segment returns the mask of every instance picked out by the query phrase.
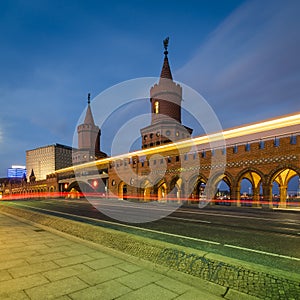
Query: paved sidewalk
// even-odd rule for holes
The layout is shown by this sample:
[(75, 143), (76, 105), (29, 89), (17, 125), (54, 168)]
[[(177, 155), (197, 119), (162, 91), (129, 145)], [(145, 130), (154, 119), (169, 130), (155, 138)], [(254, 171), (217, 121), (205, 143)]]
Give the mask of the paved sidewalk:
[(106, 251), (102, 251), (93, 246), (89, 246), (83, 241), (72, 239), (28, 224), (2, 214), (0, 214), (0, 299), (38, 299), (107, 299), (130, 300), (140, 299), (147, 300), (163, 299), (194, 300), (201, 299), (210, 300), (223, 298), (209, 293), (203, 286), (203, 281), (199, 285), (199, 289), (147, 268), (110, 254)]

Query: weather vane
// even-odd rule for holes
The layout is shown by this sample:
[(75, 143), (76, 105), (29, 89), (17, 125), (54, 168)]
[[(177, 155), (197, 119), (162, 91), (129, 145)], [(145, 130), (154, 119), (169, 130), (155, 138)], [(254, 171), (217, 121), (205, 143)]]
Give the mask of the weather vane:
[(167, 51), (169, 42), (169, 37), (166, 37), (163, 41), (165, 51), (164, 52), (165, 55), (169, 54), (168, 53), (168, 49)]

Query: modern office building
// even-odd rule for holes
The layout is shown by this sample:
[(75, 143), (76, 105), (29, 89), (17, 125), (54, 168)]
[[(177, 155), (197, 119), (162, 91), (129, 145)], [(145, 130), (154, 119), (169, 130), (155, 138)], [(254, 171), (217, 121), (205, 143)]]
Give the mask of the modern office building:
[(55, 172), (56, 170), (71, 166), (72, 164), (72, 148), (61, 144), (52, 144), (54, 145), (49, 145), (26, 151), (26, 159), (27, 179), (29, 182), (29, 177), (33, 170), (35, 176), (35, 180), (42, 180), (46, 179), (47, 175)]

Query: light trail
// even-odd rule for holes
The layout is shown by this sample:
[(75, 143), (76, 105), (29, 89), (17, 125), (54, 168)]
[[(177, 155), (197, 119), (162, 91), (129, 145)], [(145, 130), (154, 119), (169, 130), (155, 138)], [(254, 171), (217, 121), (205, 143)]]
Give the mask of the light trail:
[[(186, 152), (196, 146), (213, 143), (218, 141), (227, 140), (238, 137), (243, 137), (248, 135), (272, 131), (278, 129), (286, 128), (297, 125), (300, 125), (300, 113), (295, 114), (255, 123), (239, 127), (228, 129), (224, 131), (201, 136), (164, 145), (158, 146), (148, 149), (140, 150), (118, 155), (111, 157), (98, 160), (54, 171), (57, 173), (62, 173), (81, 169), (109, 164), (109, 163), (127, 158), (146, 156), (155, 153), (160, 153), (175, 150), (185, 149)], [(276, 136), (276, 132), (267, 138)], [(299, 126), (298, 131), (300, 131), (300, 126)]]
[(36, 208), (29, 205), (21, 204), (18, 203), (17, 206), (29, 207), (34, 209), (52, 213), (57, 214), (68, 216), (74, 218), (74, 217), (80, 219), (91, 221), (98, 223), (101, 223), (128, 228), (140, 231), (148, 232), (166, 236), (179, 238), (181, 239), (199, 242), (220, 246), (231, 248), (243, 251), (251, 252), (268, 256), (281, 258), (291, 260), (300, 261), (300, 258), (289, 256), (283, 255), (276, 253), (268, 252), (244, 247), (228, 244), (223, 244), (219, 242), (191, 237), (155, 230), (151, 229), (143, 228), (125, 224), (108, 221), (96, 219), (88, 217), (80, 216), (62, 212), (40, 208)]

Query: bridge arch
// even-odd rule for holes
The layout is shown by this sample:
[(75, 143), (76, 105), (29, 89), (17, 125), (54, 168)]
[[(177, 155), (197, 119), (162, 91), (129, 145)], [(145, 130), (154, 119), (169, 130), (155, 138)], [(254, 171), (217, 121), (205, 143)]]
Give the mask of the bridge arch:
[(174, 200), (180, 201), (181, 198), (184, 193), (184, 185), (182, 177), (176, 176), (171, 180), (169, 188), (170, 192), (169, 198), (173, 201)]
[[(214, 199), (216, 204), (224, 204), (231, 205), (232, 198), (233, 200), (234, 198), (233, 193), (234, 179), (232, 175), (229, 172), (225, 171), (227, 172), (218, 173), (214, 174), (210, 180), (210, 183), (212, 187), (212, 190), (215, 191)], [(226, 195), (224, 198), (224, 195), (217, 195), (217, 194), (219, 191), (218, 187), (219, 185), (223, 180), (228, 187), (229, 189), (229, 195)], [(217, 201), (219, 196), (222, 196), (221, 201)]]
[[(260, 204), (260, 192), (265, 184), (265, 175), (259, 169), (255, 168), (246, 168), (239, 172), (239, 173), (236, 178), (235, 189), (235, 198), (237, 202), (237, 206), (241, 206), (244, 202), (245, 205), (255, 206), (259, 206)], [(250, 182), (251, 186), (251, 190), (252, 192), (250, 196), (250, 193), (247, 195), (243, 195), (243, 199), (241, 199), (241, 184), (244, 179), (245, 179)]]
[(192, 191), (191, 195), (187, 195), (193, 203), (194, 202), (198, 202), (203, 195), (204, 191), (206, 185), (208, 180), (206, 176), (200, 173), (201, 174), (194, 175), (189, 178), (188, 181), (189, 190)]
[[(293, 177), (298, 176), (300, 177), (300, 168), (296, 167), (297, 166), (286, 164), (288, 165), (282, 165), (271, 171), (268, 175), (269, 197), (270, 201), (270, 205), (272, 208), (274, 204), (275, 205), (283, 208), (287, 207), (288, 189), (288, 185), (290, 181)], [(278, 187), (279, 193), (278, 198), (273, 198), (273, 189), (274, 183), (278, 185)]]

